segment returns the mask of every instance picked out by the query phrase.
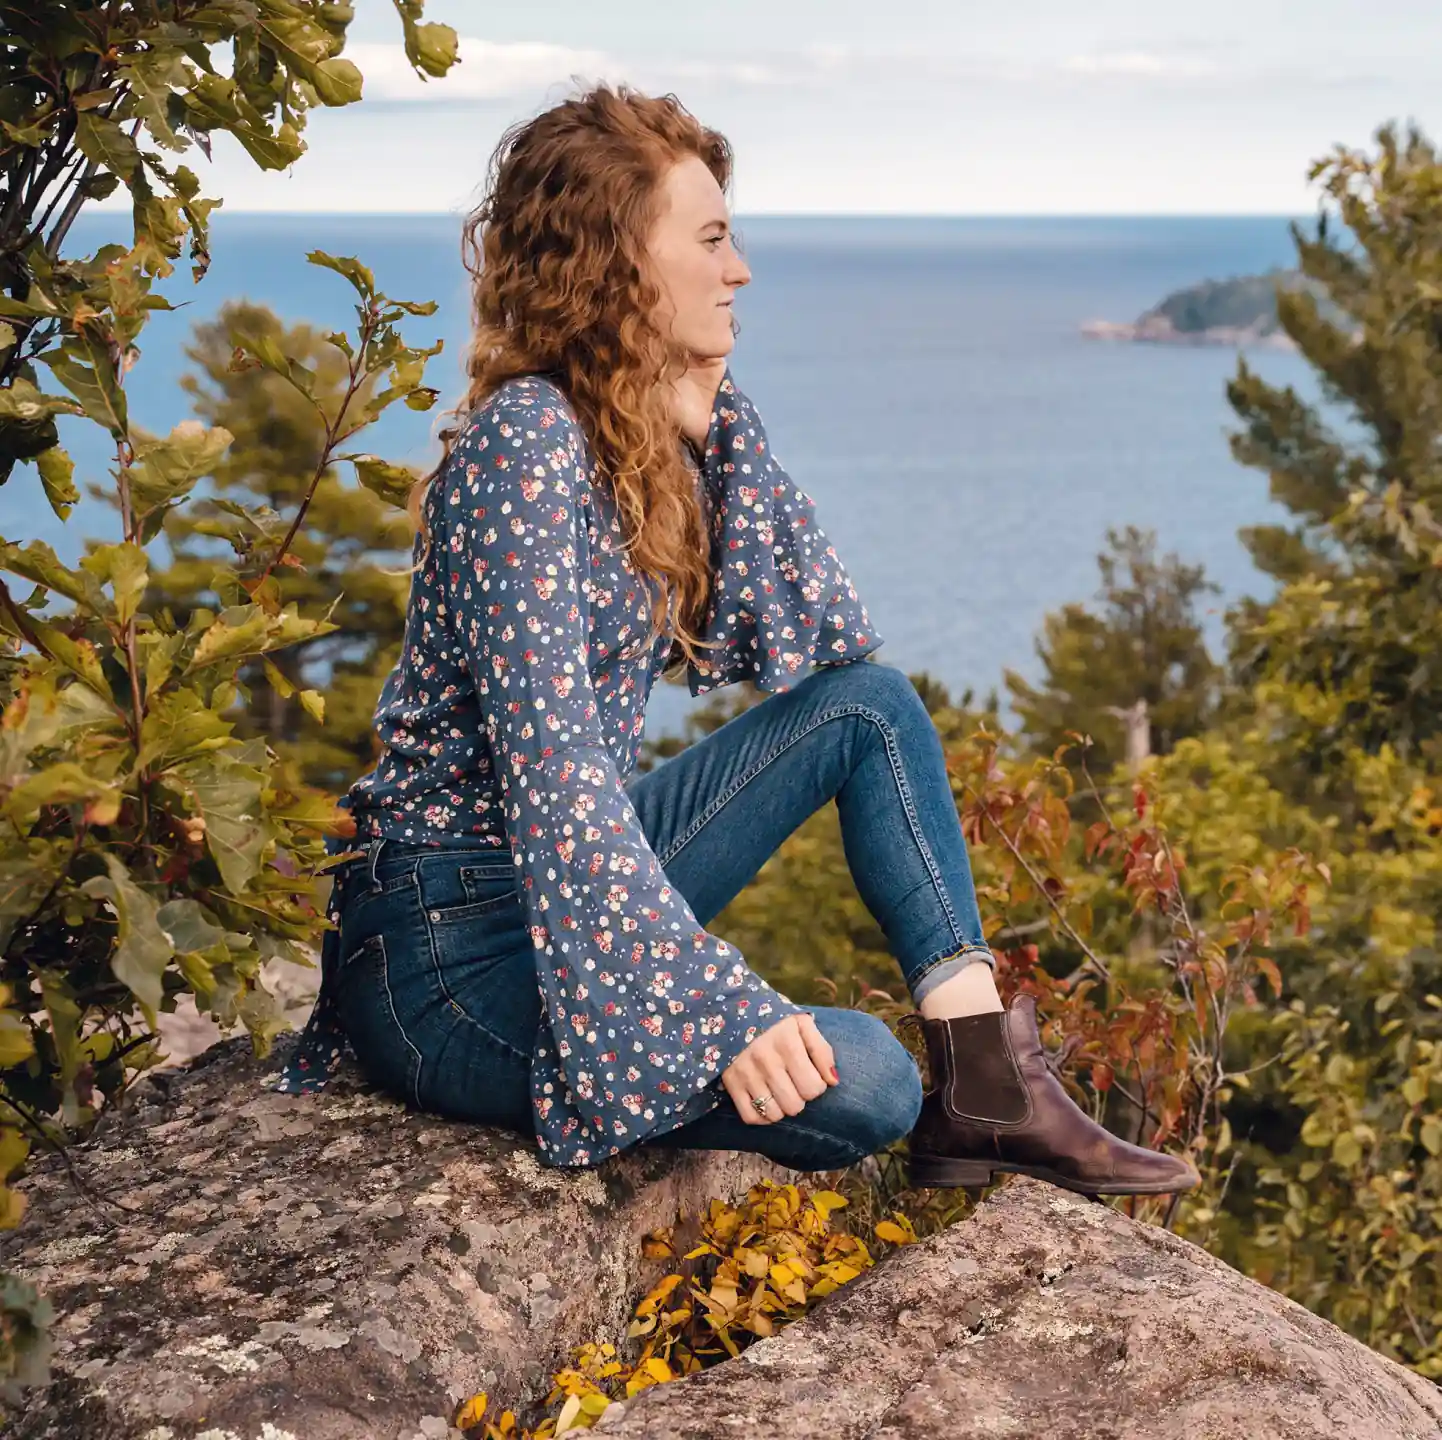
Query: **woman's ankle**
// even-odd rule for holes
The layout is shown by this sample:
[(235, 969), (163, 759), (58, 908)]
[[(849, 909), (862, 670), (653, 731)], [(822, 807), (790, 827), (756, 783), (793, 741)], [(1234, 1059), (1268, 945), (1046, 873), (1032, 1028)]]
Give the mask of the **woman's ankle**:
[(993, 968), (983, 961), (975, 961), (928, 992), (917, 1007), (923, 1017), (929, 1019), (947, 1019), (982, 1013), (1000, 1012), (1005, 1009), (996, 988)]

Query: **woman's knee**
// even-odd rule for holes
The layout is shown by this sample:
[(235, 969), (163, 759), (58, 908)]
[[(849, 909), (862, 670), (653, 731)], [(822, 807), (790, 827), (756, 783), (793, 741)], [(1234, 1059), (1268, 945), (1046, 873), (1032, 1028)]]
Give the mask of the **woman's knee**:
[(826, 1094), (833, 1128), (843, 1134), (866, 1154), (875, 1153), (911, 1131), (920, 1112), (923, 1092), (920, 1072), (911, 1055), (880, 1018), (866, 1011), (838, 1011), (847, 1018), (822, 1028), (832, 1046), (840, 1083)]
[(850, 702), (860, 704), (892, 726), (900, 727), (910, 723), (932, 723), (924, 702), (905, 672), (894, 666), (875, 661), (858, 660), (847, 664), (823, 668), (815, 672)]

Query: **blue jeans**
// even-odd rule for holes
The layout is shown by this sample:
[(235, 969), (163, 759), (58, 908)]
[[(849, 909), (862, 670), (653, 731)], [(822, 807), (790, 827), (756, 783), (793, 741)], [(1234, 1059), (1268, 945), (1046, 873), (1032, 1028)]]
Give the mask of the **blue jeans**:
[[(971, 962), (995, 963), (985, 943), (965, 845), (937, 731), (905, 673), (874, 661), (817, 668), (790, 690), (774, 694), (625, 787), (662, 869), (704, 927), (741, 891), (788, 836), (830, 799), (836, 801), (846, 859), (860, 895), (883, 932), (915, 1002)], [(532, 1134), (528, 1065), (542, 1016), (531, 939), (509, 846), (434, 847), (381, 839), (340, 873), (340, 1017), (360, 1063), (373, 1081), (428, 1111)], [(908, 1134), (919, 1112), (923, 1090), (914, 1060), (880, 1018), (856, 1009), (818, 1006), (811, 1013), (834, 1052), (839, 1081), (793, 1116), (747, 1125), (718, 1079), (721, 1101), (707, 1113), (640, 1145), (754, 1151), (797, 1170), (840, 1169)]]

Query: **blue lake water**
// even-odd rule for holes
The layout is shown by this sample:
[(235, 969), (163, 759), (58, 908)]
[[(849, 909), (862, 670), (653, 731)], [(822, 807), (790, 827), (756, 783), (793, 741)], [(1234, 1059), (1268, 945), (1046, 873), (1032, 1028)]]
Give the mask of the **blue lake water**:
[[(1265, 475), (1239, 467), (1228, 454), (1225, 388), (1238, 356), (1225, 348), (1155, 347), (1084, 340), (1078, 328), (1087, 318), (1131, 319), (1175, 287), (1289, 263), (1293, 254), (1285, 218), (1026, 218), (738, 218), (753, 279), (736, 306), (741, 328), (732, 370), (765, 419), (778, 459), (817, 503), (818, 518), (842, 555), (886, 643), (877, 658), (984, 695), (1009, 667), (1036, 674), (1033, 640), (1045, 612), (1096, 591), (1096, 557), (1108, 525), (1152, 527), (1164, 546), (1204, 566), (1223, 591), (1209, 624), (1218, 637), (1223, 605), (1263, 586), (1235, 532), (1274, 514)], [(446, 342), (428, 373), (448, 407), (458, 397), (469, 322), (456, 216), (228, 215), (214, 221), (214, 265), (198, 287), (182, 265), (163, 289), (178, 311), (158, 314), (141, 335), (142, 359), (126, 380), (136, 421), (161, 432), (189, 414), (178, 382), (189, 328), (235, 296), (270, 305), (286, 320), (353, 327), (352, 292), (339, 277), (304, 262), (310, 248), (359, 257), (375, 270), (379, 286), (396, 298), (439, 301), (438, 314), (407, 323), (411, 343)], [(113, 512), (87, 498), (64, 525), (48, 510), (32, 469), (22, 467), (0, 494), (0, 533), (19, 540), (41, 537), (73, 561), (84, 537), (116, 534)], [(419, 468), (435, 461), (437, 416), (393, 407), (364, 447)], [(1256, 349), (1247, 360), (1267, 378), (1315, 396), (1311, 372), (1292, 354)], [(79, 479), (106, 481), (107, 455), (95, 426), (68, 426)], [(660, 686), (650, 703), (650, 733), (672, 731), (695, 704), (681, 687)], [(70, 254), (122, 235), (114, 216), (84, 216), (71, 234)]]

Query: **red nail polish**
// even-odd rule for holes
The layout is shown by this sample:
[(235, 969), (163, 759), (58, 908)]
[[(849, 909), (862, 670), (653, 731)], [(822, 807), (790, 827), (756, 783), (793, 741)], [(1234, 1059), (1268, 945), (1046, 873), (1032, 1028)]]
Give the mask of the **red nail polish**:
[(830, 1069), (830, 1073), (832, 1078), (839, 1081), (839, 1077), (835, 1066), (833, 1065)]

